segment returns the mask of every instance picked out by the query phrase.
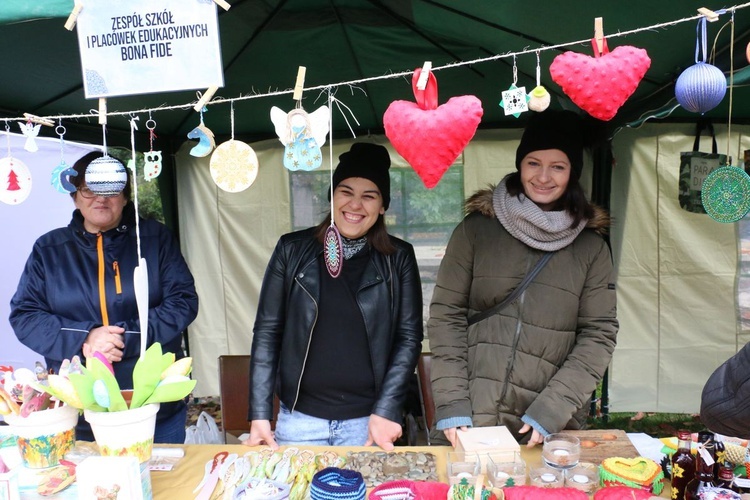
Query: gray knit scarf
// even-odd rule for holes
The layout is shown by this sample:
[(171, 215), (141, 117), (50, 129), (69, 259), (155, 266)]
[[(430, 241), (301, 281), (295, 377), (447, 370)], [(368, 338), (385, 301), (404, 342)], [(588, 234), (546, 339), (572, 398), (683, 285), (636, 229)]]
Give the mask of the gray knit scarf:
[(589, 222), (585, 219), (581, 221), (577, 228), (570, 229), (574, 217), (566, 211), (544, 211), (522, 193), (518, 197), (508, 194), (506, 187), (506, 179), (503, 179), (497, 186), (493, 193), (492, 202), (496, 217), (510, 234), (532, 248), (545, 251), (555, 251), (563, 248), (572, 243)]

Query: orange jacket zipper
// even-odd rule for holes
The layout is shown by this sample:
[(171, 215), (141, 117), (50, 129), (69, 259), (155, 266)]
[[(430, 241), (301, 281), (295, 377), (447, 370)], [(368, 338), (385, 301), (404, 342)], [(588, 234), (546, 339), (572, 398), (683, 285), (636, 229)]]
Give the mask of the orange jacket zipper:
[(103, 237), (101, 233), (97, 233), (98, 275), (99, 298), (102, 317), (102, 325), (109, 325), (108, 315), (106, 303), (105, 280), (105, 267), (103, 247)]
[(113, 267), (115, 274), (115, 280), (116, 292), (118, 295), (122, 293), (121, 281), (120, 274), (119, 265), (117, 261), (113, 261)]

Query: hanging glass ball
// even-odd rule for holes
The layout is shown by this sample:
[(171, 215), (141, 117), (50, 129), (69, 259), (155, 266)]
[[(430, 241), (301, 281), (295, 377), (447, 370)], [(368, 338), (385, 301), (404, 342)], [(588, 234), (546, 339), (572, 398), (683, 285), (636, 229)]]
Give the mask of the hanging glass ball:
[(675, 87), (675, 96), (680, 105), (687, 110), (693, 112), (704, 113), (716, 107), (722, 100), (726, 92), (726, 78), (723, 73), (718, 67), (702, 62), (689, 67), (678, 77)]
[(126, 185), (127, 179), (127, 172), (123, 164), (116, 159), (105, 154), (104, 156), (95, 159), (86, 167), (85, 178), (86, 184), (91, 191), (100, 196), (115, 196), (122, 192)]

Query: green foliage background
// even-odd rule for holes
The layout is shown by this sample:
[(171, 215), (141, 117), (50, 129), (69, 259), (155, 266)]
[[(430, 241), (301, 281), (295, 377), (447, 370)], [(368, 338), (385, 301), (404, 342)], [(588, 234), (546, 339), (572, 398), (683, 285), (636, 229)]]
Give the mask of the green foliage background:
[[(164, 218), (158, 180), (144, 181), (144, 154), (137, 151), (136, 156), (137, 188), (138, 208), (139, 216), (145, 219), (154, 219), (164, 223)], [(132, 154), (131, 150), (123, 148), (111, 148), (108, 152), (111, 156), (116, 158), (126, 165), (132, 158)], [(135, 182), (133, 185), (132, 197), (135, 202)], [(130, 181), (133, 182), (132, 176)]]

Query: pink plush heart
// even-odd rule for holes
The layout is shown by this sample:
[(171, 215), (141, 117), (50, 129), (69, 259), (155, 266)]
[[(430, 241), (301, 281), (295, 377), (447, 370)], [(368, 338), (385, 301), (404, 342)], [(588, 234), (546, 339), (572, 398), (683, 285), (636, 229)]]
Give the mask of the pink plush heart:
[[(427, 89), (422, 96), (418, 90), (414, 90), (418, 103), (399, 100), (391, 103), (384, 114), (383, 121), (386, 135), (397, 152), (411, 165), (428, 189), (435, 187), (445, 172), (456, 159), (474, 135), (483, 115), (482, 103), (477, 97), (468, 95), (450, 98), (445, 104), (436, 107), (437, 93), (434, 75), (430, 74)], [(420, 70), (416, 70), (414, 84)], [(434, 83), (433, 89), (428, 87)]]
[(572, 100), (576, 104), (594, 117), (604, 121), (612, 119), (620, 108), (635, 90), (648, 69), (651, 62), (646, 50), (630, 46), (620, 46), (609, 52), (605, 51), (601, 56), (595, 58), (582, 54), (569, 51), (557, 56), (550, 67), (550, 73), (552, 78)]

